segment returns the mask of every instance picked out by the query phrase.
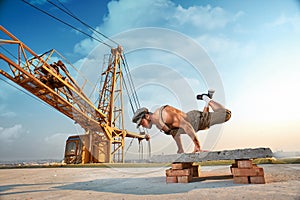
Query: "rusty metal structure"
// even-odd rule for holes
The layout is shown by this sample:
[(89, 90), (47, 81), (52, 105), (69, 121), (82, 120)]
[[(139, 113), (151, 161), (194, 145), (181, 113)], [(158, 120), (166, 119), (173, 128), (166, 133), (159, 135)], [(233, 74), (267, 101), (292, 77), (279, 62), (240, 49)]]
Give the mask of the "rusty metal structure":
[(60, 112), (73, 120), (77, 123), (85, 130), (86, 134), (83, 139), (83, 144), (81, 154), (82, 156), (81, 163), (99, 162), (124, 162), (124, 139), (127, 137), (135, 138), (142, 140), (147, 137), (143, 135), (130, 132), (125, 130), (123, 121), (124, 113), (122, 94), (122, 73), (123, 50), (121, 46), (112, 49), (106, 69), (102, 75), (104, 79), (99, 99), (98, 105), (94, 105), (90, 99), (83, 93), (86, 81), (80, 86), (72, 76), (69, 71), (72, 66), (61, 54), (54, 50), (49, 51), (40, 55), (37, 54), (2, 26), (0, 26), (1, 35), (0, 44), (0, 74), (12, 81)]

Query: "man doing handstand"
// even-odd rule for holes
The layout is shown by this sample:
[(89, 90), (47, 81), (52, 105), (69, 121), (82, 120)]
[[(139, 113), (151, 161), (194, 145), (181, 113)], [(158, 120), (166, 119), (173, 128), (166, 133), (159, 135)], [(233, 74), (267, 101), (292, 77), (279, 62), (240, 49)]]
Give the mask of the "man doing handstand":
[[(132, 121), (137, 124), (138, 128), (141, 124), (144, 128), (151, 129), (153, 123), (160, 130), (168, 135), (172, 135), (177, 145), (178, 149), (177, 153), (184, 153), (183, 146), (182, 146), (180, 134), (187, 134), (191, 138), (195, 145), (193, 153), (202, 151), (199, 140), (196, 134), (197, 131), (206, 129), (213, 125), (223, 123), (227, 121), (231, 118), (231, 111), (227, 109), (219, 103), (211, 99), (213, 92), (209, 94), (202, 94), (197, 96), (197, 99), (204, 100), (206, 104), (203, 111), (193, 110), (186, 113), (171, 106), (165, 105), (159, 108), (152, 113), (148, 109), (144, 107), (137, 110), (133, 116)], [(208, 112), (209, 107), (215, 112)]]

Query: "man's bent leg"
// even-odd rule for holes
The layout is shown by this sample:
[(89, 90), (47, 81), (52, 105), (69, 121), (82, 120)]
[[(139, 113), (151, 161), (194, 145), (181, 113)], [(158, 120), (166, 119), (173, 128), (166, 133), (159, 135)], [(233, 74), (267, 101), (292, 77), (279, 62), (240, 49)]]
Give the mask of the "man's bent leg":
[(211, 121), (213, 121), (209, 124), (212, 125), (222, 123), (228, 121), (231, 117), (231, 111), (227, 109), (222, 105), (219, 103), (215, 101), (211, 100), (209, 103), (209, 105), (212, 109), (214, 111), (214, 115), (212, 112)]
[(225, 110), (225, 107), (219, 103), (213, 100), (210, 100), (209, 105), (212, 109), (214, 111), (221, 110), (219, 109)]
[(198, 130), (204, 130), (215, 124), (219, 124), (223, 123), (227, 121), (231, 118), (231, 111), (225, 108), (224, 106), (219, 103), (212, 100), (209, 103), (209, 104), (214, 112), (202, 112), (201, 115)]
[(216, 124), (220, 124), (225, 122), (229, 120), (231, 117), (231, 111), (227, 109), (220, 109), (214, 112), (210, 112), (209, 115), (209, 125), (211, 126)]

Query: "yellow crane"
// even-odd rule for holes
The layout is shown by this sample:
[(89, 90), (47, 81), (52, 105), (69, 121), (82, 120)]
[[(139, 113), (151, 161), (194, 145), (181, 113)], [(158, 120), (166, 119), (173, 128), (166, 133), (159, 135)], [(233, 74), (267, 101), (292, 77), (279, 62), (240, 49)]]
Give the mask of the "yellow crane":
[[(106, 69), (103, 73), (104, 79), (103, 86), (100, 94), (98, 106), (95, 106), (89, 98), (84, 94), (83, 89), (87, 80), (80, 87), (76, 82), (74, 78), (70, 75), (69, 70), (72, 64), (65, 59), (61, 54), (54, 50), (38, 55), (2, 26), (0, 26), (0, 30), (4, 36), (0, 40), (0, 60), (3, 60), (7, 65), (0, 63), (0, 73), (4, 76), (73, 120), (77, 123), (85, 130), (86, 134), (82, 136), (71, 136), (66, 142), (65, 161), (69, 163), (112, 162), (124, 162), (124, 149), (125, 145), (124, 141), (125, 137), (137, 138), (138, 140), (149, 139), (149, 136), (144, 134), (138, 134), (125, 130), (124, 125), (124, 115), (122, 87), (123, 75), (122, 68), (122, 64), (124, 60), (122, 47), (112, 48), (108, 63)], [(55, 58), (54, 62), (51, 58)]]

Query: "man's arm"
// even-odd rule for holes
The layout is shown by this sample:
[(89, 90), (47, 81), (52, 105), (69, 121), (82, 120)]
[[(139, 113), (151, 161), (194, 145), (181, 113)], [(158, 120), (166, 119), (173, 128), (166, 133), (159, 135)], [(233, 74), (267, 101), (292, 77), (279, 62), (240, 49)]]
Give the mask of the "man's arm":
[(172, 126), (175, 127), (182, 128), (187, 135), (191, 138), (195, 145), (194, 150), (194, 152), (198, 152), (201, 151), (200, 143), (198, 139), (195, 131), (191, 124), (187, 121), (180, 115), (176, 115), (174, 116), (173, 117), (173, 122)]
[(177, 145), (178, 149), (177, 153), (184, 153), (184, 152), (181, 140), (180, 133), (179, 133), (175, 135), (172, 134), (173, 138), (175, 141)]
[[(163, 113), (162, 114), (166, 124), (170, 125), (170, 127), (183, 129), (185, 133), (189, 135), (190, 139), (191, 138), (195, 145), (194, 150), (194, 152), (198, 152), (201, 151), (200, 144), (195, 131), (191, 124), (187, 121), (185, 120), (186, 114), (183, 112), (177, 109), (170, 106), (169, 106), (165, 108)], [(181, 147), (182, 149), (181, 141), (177, 137), (180, 137), (180, 134), (177, 134), (175, 138), (173, 135), (173, 137), (177, 144), (179, 151)]]

